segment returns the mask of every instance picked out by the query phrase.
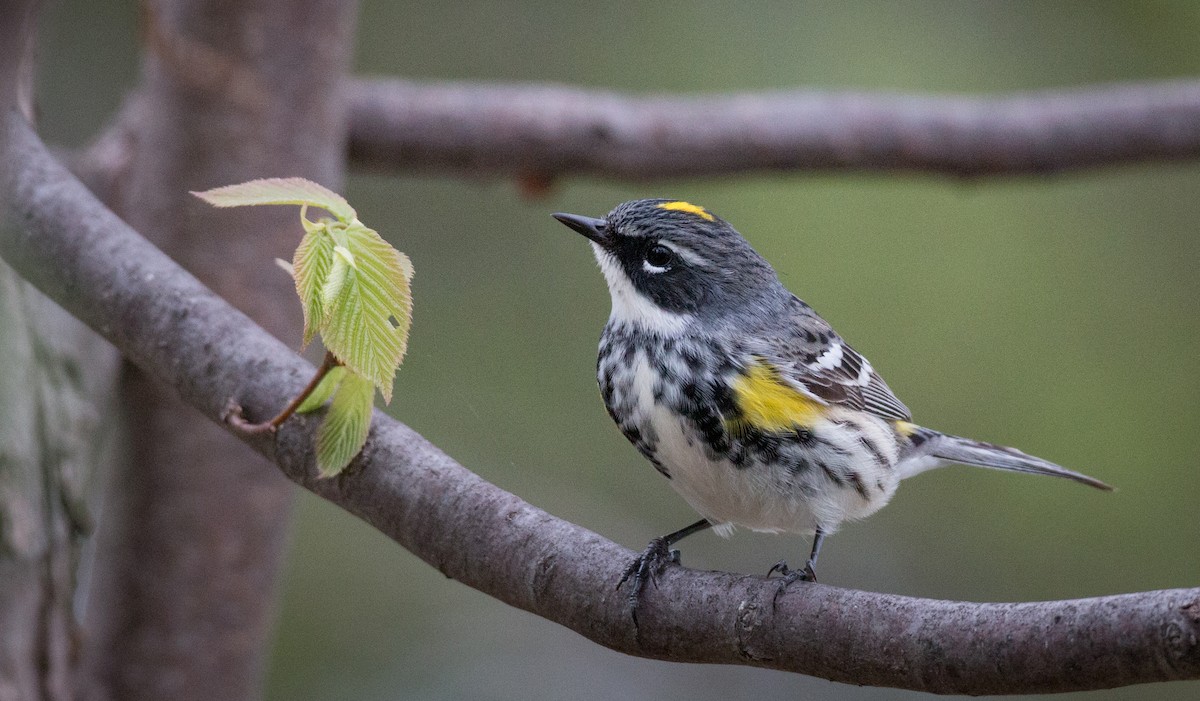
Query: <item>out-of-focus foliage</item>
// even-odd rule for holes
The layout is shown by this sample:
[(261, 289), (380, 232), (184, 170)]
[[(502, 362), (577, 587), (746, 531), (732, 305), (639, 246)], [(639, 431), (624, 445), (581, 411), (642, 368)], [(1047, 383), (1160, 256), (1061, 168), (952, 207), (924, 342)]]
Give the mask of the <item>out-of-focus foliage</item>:
[[(729, 220), (776, 266), (787, 285), (819, 310), (874, 364), (924, 425), (1017, 446), (1117, 485), (1110, 495), (1064, 483), (959, 467), (934, 472), (905, 483), (890, 507), (863, 523), (849, 525), (825, 545), (821, 577), (830, 584), (922, 596), (982, 600), (1063, 598), (1197, 584), (1200, 530), (1200, 353), (1200, 163), (1139, 166), (1054, 177), (963, 181), (919, 176), (798, 175), (628, 184), (579, 180), (562, 181), (545, 199), (522, 200), (515, 184), (446, 177), (354, 177), (348, 198), (380, 231), (406, 231), (403, 247), (419, 268), (420, 321), (390, 410), (482, 476), (552, 512), (637, 549), (695, 516), (620, 435), (604, 413), (594, 381), (595, 344), (608, 311), (607, 293), (586, 245), (547, 216), (557, 210), (599, 215), (621, 200), (662, 195), (700, 203)], [(425, 79), (539, 80), (635, 91), (720, 91), (808, 87), (934, 92), (994, 92), (1200, 75), (1200, 8), (1187, 1), (830, 3), (777, 2), (657, 4), (475, 3), (415, 6), (371, 0), (361, 6), (357, 71)], [(270, 699), (531, 699), (686, 698), (697, 701), (786, 696), (860, 700), (916, 698), (914, 693), (856, 688), (756, 669), (672, 665), (621, 656), (448, 580), (346, 514), (304, 495), (285, 590), (269, 692)], [(136, 69), (132, 4), (64, 0), (54, 7), (43, 48), (42, 115), (49, 136), (77, 144), (114, 108)], [(762, 573), (781, 557), (801, 558), (809, 546), (802, 539), (739, 533), (727, 542), (707, 533), (683, 544), (683, 562), (694, 567)], [(1200, 691), (1195, 683), (1094, 693), (1087, 699), (1193, 699)]]

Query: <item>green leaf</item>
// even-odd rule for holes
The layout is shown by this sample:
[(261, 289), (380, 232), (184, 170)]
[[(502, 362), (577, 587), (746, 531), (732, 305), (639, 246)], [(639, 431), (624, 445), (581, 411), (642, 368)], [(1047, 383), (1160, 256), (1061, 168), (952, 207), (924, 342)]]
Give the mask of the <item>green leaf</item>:
[(307, 232), (296, 250), (292, 266), (297, 293), (301, 301), (304, 317), (304, 328), (302, 345), (307, 346), (326, 321), (325, 310), (321, 293), (327, 281), (333, 264), (335, 243), (324, 226)]
[(409, 283), (412, 273), (411, 264), (405, 256), (393, 248), (374, 231), (357, 222), (345, 227), (330, 226), (331, 233), (349, 255), (334, 255), (329, 276), (321, 294), (325, 317), (321, 332), (325, 347), (354, 372), (372, 381), (380, 390), (386, 402), (390, 402), (395, 373), (405, 353), (411, 318), (411, 300)]
[(267, 178), (191, 193), (212, 205), (218, 207), (252, 206), (259, 205), (305, 205), (323, 208), (345, 224), (356, 220), (356, 212), (343, 197), (314, 182), (301, 178)]
[(353, 268), (358, 268), (353, 254), (349, 250), (349, 249), (342, 245), (335, 245), (334, 249), (334, 253), (344, 259), (349, 266)]
[(331, 477), (340, 473), (361, 450), (366, 441), (369, 432), (373, 407), (374, 385), (371, 381), (348, 371), (338, 386), (324, 421), (317, 431), (316, 452), (318, 470), (320, 477)]
[[(320, 293), (320, 301), (325, 309), (332, 309), (338, 302), (354, 268), (350, 264), (346, 256), (338, 255), (335, 250), (340, 246), (335, 246), (329, 270), (325, 277)], [(320, 329), (324, 333), (326, 324)]]
[[(305, 234), (290, 265), (305, 317), (304, 344), (320, 333), (327, 349), (348, 368), (347, 377), (355, 375), (379, 388), (386, 402), (390, 403), (395, 373), (405, 353), (411, 318), (411, 296), (409, 282), (413, 273), (411, 262), (358, 220), (355, 210), (338, 194), (303, 178), (269, 178), (192, 193), (214, 206), (299, 205)], [(313, 221), (306, 216), (309, 206), (327, 210), (336, 220), (323, 218)], [(320, 405), (327, 395), (307, 400), (304, 404), (308, 411)], [(334, 405), (346, 383), (345, 379), (334, 394)]]
[(300, 414), (310, 413), (320, 408), (333, 394), (339, 386), (347, 371), (344, 366), (335, 366), (328, 371), (314, 389), (295, 411)]

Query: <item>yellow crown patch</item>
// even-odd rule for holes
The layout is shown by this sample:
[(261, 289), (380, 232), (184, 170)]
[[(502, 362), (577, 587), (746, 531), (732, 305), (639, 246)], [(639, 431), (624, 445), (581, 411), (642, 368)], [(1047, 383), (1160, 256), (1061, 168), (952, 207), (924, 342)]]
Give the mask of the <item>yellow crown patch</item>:
[(698, 216), (708, 221), (714, 221), (714, 216), (708, 212), (705, 208), (699, 206), (685, 201), (671, 201), (658, 204), (657, 207), (664, 210), (687, 212)]

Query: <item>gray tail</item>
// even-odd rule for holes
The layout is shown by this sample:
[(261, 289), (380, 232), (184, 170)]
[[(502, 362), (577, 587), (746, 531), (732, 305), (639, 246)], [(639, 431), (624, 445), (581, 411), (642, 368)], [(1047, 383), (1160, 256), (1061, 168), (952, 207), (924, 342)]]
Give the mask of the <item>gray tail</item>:
[(911, 452), (902, 459), (913, 464), (912, 474), (937, 466), (935, 461), (929, 461), (930, 456), (938, 460), (973, 466), (1065, 478), (1106, 491), (1112, 491), (1113, 487), (1099, 480), (1012, 448), (945, 434), (925, 428), (919, 428), (910, 438), (912, 445)]

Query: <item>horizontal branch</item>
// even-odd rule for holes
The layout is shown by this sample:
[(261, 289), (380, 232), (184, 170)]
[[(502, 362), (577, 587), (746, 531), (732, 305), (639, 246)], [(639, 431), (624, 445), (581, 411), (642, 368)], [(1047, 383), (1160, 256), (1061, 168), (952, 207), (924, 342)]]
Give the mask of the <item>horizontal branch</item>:
[[(273, 436), (255, 436), (247, 442), (275, 461), (290, 478), (371, 524), (448, 576), (517, 607), (559, 623), (613, 649), (640, 656), (691, 662), (745, 664), (799, 672), (844, 682), (950, 693), (984, 694), (1083, 690), (1165, 680), (1200, 679), (1200, 588), (1041, 603), (981, 604), (916, 599), (809, 584), (795, 584), (775, 602), (778, 580), (670, 567), (644, 597), (639, 636), (631, 622), (624, 595), (613, 587), (633, 553), (585, 529), (553, 517), (472, 474), (406, 426), (377, 413), (368, 444), (346, 474), (331, 480), (317, 480), (312, 451), (315, 418), (297, 416)], [(199, 283), (102, 206), (50, 156), (22, 119), (9, 117), (0, 136), (0, 163), (8, 163), (0, 193), (8, 198), (16, 225), (2, 228), (0, 254), (35, 285), (102, 334), (152, 376), (175, 388), (185, 401), (216, 422), (234, 397), (254, 416), (268, 416), (304, 385), (313, 368)]]
[(978, 97), (808, 91), (696, 96), (632, 96), (553, 85), (494, 85), (463, 83), (425, 83), (380, 79), (353, 81), (347, 88), (350, 107), (350, 158), (355, 167), (393, 172), (430, 171), (517, 177), (534, 187), (565, 175), (583, 174), (622, 179), (711, 176), (750, 172), (844, 170), (869, 171), (916, 171), (962, 176), (1037, 174), (1155, 160), (1200, 158), (1200, 81), (1177, 81)]

